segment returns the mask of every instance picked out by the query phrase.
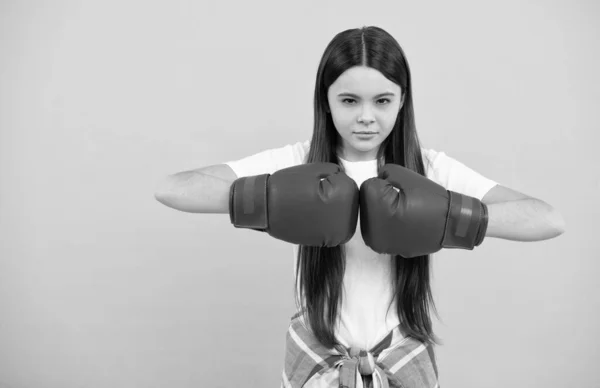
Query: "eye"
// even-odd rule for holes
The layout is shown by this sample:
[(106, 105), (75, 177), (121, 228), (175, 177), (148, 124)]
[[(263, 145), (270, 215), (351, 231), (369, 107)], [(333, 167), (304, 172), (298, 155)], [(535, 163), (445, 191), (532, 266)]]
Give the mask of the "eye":
[[(344, 101), (355, 101), (354, 99), (350, 98), (346, 98), (341, 101), (344, 103), (346, 102)], [(388, 102), (389, 104), (390, 100), (386, 98), (382, 98), (377, 101), (382, 101), (384, 100)]]

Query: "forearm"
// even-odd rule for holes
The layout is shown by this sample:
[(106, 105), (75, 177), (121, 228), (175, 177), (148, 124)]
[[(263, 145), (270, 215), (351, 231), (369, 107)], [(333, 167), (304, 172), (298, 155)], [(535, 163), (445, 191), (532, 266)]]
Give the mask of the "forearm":
[(230, 188), (233, 182), (222, 179), (218, 177), (193, 171), (187, 171), (173, 175), (164, 186), (155, 194), (155, 198), (163, 204), (174, 209), (186, 212), (195, 213), (216, 213), (225, 214), (229, 213), (229, 194)]
[(487, 205), (488, 209), (488, 225), (486, 234), (486, 238), (491, 237), (517, 241), (537, 241), (544, 240), (556, 237), (564, 232), (564, 222), (562, 217), (558, 211), (548, 204), (538, 199), (532, 198), (491, 204)]

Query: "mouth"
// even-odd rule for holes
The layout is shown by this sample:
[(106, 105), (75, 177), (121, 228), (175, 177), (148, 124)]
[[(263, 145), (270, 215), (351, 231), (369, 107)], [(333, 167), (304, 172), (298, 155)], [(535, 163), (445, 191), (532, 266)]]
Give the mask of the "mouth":
[(363, 131), (359, 132), (353, 132), (356, 134), (375, 134), (378, 132), (370, 132)]

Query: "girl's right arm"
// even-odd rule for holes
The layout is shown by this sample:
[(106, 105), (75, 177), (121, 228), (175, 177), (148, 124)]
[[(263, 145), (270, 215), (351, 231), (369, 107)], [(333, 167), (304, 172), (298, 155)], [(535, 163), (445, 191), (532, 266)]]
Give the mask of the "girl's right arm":
[(195, 213), (212, 213), (229, 214), (229, 197), (230, 187), (237, 178), (237, 176), (229, 166), (225, 164), (218, 164), (194, 170), (182, 172), (167, 176), (158, 186), (155, 192), (155, 198), (163, 204), (174, 209), (186, 212)]

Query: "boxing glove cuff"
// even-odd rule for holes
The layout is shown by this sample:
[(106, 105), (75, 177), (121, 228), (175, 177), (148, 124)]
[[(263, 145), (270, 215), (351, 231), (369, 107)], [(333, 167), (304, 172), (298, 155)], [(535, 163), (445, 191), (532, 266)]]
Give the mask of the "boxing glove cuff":
[(487, 206), (479, 200), (475, 198), (451, 191), (448, 191), (450, 198), (450, 202), (442, 244), (442, 248), (456, 248), (472, 250), (476, 246), (480, 245), (484, 239), (487, 228), (488, 220), (488, 215)]
[(245, 177), (235, 180), (230, 189), (229, 210), (231, 223), (237, 228), (247, 228), (261, 231), (265, 231), (268, 227), (267, 200), (267, 187), (270, 174), (263, 174), (255, 176)]
[(488, 209), (487, 205), (481, 202), (479, 203), (481, 204), (483, 211), (483, 215), (478, 235), (475, 242), (475, 246), (479, 246), (483, 241), (485, 237), (487, 231), (488, 221), (489, 220), (488, 215)]

